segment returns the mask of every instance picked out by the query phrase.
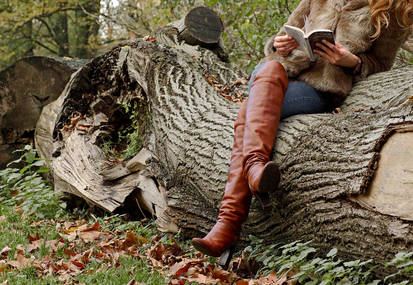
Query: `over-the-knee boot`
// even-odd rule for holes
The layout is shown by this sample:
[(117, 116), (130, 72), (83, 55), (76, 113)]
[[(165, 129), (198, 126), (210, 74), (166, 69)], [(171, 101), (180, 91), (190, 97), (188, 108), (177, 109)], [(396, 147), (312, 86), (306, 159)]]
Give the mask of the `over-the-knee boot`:
[[(260, 201), (260, 195), (276, 190), (280, 178), (278, 167), (275, 163), (270, 161), (270, 157), (275, 140), (281, 113), (281, 109), (284, 97), (288, 84), (288, 77), (282, 65), (276, 61), (270, 61), (259, 71), (253, 81), (248, 99), (243, 140), (243, 165), (244, 174), (248, 181), (251, 190), (257, 197)], [(266, 204), (261, 201), (263, 207), (269, 206), (268, 201)]]
[(237, 239), (241, 230), (241, 226), (247, 218), (251, 200), (251, 193), (249, 189), (247, 181), (243, 174), (243, 142), (246, 105), (247, 102), (244, 102), (241, 107), (236, 121), (234, 127), (235, 136), (234, 137), (234, 142), (230, 164), (229, 174), (221, 204), (220, 211), (217, 222), (208, 234), (203, 238), (196, 238), (192, 239), (192, 244), (196, 249), (205, 254), (218, 257), (232, 245)]

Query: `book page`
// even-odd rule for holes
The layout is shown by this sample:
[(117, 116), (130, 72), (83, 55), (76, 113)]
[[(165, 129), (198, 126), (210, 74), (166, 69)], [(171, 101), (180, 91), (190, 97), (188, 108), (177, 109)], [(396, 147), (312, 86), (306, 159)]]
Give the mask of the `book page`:
[(293, 37), (297, 42), (299, 46), (298, 48), (304, 52), (307, 53), (310, 58), (311, 56), (310, 52), (308, 49), (306, 40), (304, 34), (304, 32), (300, 29), (299, 28), (287, 25), (284, 25), (285, 30), (289, 36)]

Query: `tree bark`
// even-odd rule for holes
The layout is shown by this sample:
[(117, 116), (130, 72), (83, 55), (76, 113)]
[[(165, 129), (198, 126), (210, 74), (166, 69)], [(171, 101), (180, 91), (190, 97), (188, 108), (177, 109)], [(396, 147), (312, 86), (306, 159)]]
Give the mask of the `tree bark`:
[(33, 142), (34, 129), (43, 107), (56, 99), (61, 93), (71, 74), (85, 63), (86, 61), (34, 56), (21, 59), (12, 66), (0, 73), (0, 168), (5, 167), (8, 162), (14, 158), (12, 152), (28, 143)]
[[(233, 124), (240, 105), (234, 102), (247, 95), (247, 87), (240, 78), (247, 76), (232, 64), (220, 61), (214, 52), (195, 46), (190, 46), (179, 40), (176, 35), (163, 37), (158, 34), (155, 42), (139, 40), (114, 49), (90, 62), (75, 74), (58, 100), (43, 111), (36, 130), (37, 145), (43, 156), (50, 159), (57, 191), (69, 192), (109, 211), (114, 211), (131, 199), (138, 202), (137, 209), (144, 204), (137, 196), (147, 193), (146, 210), (157, 216), (158, 225), (164, 230), (181, 230), (183, 235), (189, 237), (208, 232), (215, 222), (227, 175), (233, 139)], [(254, 201), (241, 237), (241, 244), (246, 242), (248, 234), (253, 234), (271, 243), (296, 239), (313, 240), (315, 245), (326, 250), (336, 246), (344, 258), (373, 258), (380, 263), (387, 261), (400, 251), (413, 250), (413, 223), (396, 213), (390, 214), (383, 208), (374, 208), (360, 196), (370, 193), (379, 163), (381, 149), (394, 133), (408, 134), (412, 132), (413, 116), (412, 103), (408, 101), (413, 89), (413, 66), (406, 66), (387, 72), (374, 75), (356, 85), (339, 113), (333, 113), (293, 116), (281, 122), (274, 151), (274, 159), (280, 166), (282, 178), (278, 191), (273, 195), (274, 211), (264, 214)], [(117, 164), (106, 157), (102, 142), (106, 138), (116, 136), (118, 130), (131, 123), (121, 103), (136, 101), (143, 106), (135, 117), (139, 119), (139, 128), (145, 129), (142, 146), (152, 154), (145, 161), (145, 170), (125, 173), (129, 159)], [(404, 179), (413, 179), (410, 172), (413, 167), (411, 159), (405, 167)], [(108, 178), (114, 172), (122, 174)]]
[[(95, 0), (91, 1), (79, 0), (79, 6), (77, 10), (75, 10), (75, 27), (76, 25), (75, 33), (75, 43), (74, 50), (70, 52), (76, 57), (81, 58), (90, 58), (94, 54), (96, 47), (96, 38), (98, 35), (99, 23), (95, 15), (99, 15), (100, 5), (100, 1)], [(93, 42), (95, 46), (91, 45)]]

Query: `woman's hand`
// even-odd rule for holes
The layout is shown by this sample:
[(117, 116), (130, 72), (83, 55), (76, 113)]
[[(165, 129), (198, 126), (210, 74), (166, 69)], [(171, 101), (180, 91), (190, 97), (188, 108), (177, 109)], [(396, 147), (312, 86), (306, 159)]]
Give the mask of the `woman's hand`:
[(284, 36), (278, 36), (274, 38), (274, 43), (273, 45), (276, 49), (279, 54), (284, 57), (287, 56), (290, 52), (298, 47), (298, 45), (295, 39), (290, 36), (286, 35)]
[(323, 39), (322, 44), (317, 42), (316, 46), (322, 50), (314, 49), (313, 52), (319, 55), (327, 60), (332, 64), (344, 67), (355, 68), (361, 60), (358, 57), (346, 49), (345, 47), (338, 43), (335, 45)]

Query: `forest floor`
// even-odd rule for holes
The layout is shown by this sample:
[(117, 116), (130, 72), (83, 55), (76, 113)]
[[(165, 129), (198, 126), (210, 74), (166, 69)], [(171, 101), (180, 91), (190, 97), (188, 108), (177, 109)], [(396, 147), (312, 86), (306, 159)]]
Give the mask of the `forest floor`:
[[(9, 284), (121, 284), (129, 285), (138, 284), (233, 284), (237, 285), (270, 284), (305, 284), (309, 285), (350, 284), (363, 284), (367, 285), (388, 284), (400, 285), (413, 284), (407, 280), (402, 281), (401, 276), (413, 281), (413, 253), (399, 253), (385, 265), (394, 267), (395, 274), (389, 275), (383, 280), (376, 279), (374, 275), (376, 266), (373, 260), (362, 261), (360, 260), (348, 261), (340, 259), (336, 248), (332, 248), (327, 255), (320, 254), (316, 248), (311, 247), (311, 241), (297, 241), (287, 244), (268, 244), (250, 235), (250, 245), (241, 252), (237, 253), (226, 270), (217, 264), (218, 259), (205, 256), (195, 250), (190, 244), (190, 240), (184, 239), (178, 234), (161, 233), (156, 228), (154, 219), (145, 218), (132, 220), (128, 215), (111, 214), (87, 207), (81, 203), (74, 207), (59, 199), (51, 185), (42, 175), (49, 172), (44, 161), (38, 158), (34, 149), (28, 145), (21, 152), (21, 157), (6, 169), (0, 170), (0, 285)], [(397, 283), (388, 282), (395, 279)]]
[(128, 219), (126, 215), (110, 214), (88, 208), (69, 207), (57, 198), (51, 186), (41, 175), (48, 172), (43, 160), (37, 158), (35, 150), (28, 145), (17, 162), (21, 167), (10, 167), (0, 171), (0, 284), (148, 284), (255, 284), (276, 275), (267, 276), (262, 280), (245, 279), (234, 273), (239, 266), (241, 258), (235, 258), (227, 271), (217, 266), (217, 259), (203, 256), (190, 245), (190, 241), (180, 238), (179, 234), (173, 235), (157, 231), (154, 220), (144, 218), (138, 221)]
[(0, 204), (0, 284), (199, 284), (248, 284), (249, 280), (242, 279), (234, 273), (220, 269), (215, 258), (207, 258), (196, 252), (189, 246), (188, 241), (181, 240), (177, 235), (164, 234), (157, 231), (153, 220), (129, 221), (123, 216), (117, 215), (95, 217), (89, 210), (79, 210), (63, 212), (57, 219), (51, 218), (40, 218), (35, 215), (28, 215), (17, 205), (12, 206)]

